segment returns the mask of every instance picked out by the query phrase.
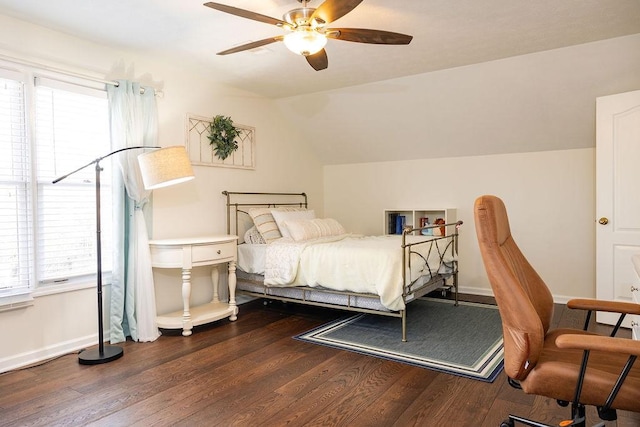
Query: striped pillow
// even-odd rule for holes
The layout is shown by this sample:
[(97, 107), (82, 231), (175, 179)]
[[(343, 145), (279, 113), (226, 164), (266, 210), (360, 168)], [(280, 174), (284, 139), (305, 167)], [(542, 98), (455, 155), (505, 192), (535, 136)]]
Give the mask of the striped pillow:
[[(282, 235), (274, 218), (271, 212), (274, 208), (255, 208), (249, 209), (248, 214), (252, 219), (256, 228), (262, 236), (266, 243), (269, 243), (282, 237)], [(303, 208), (289, 207), (277, 208), (280, 211), (294, 211), (307, 210)]]
[(338, 236), (346, 233), (346, 231), (342, 225), (336, 220), (332, 218), (321, 219), (317, 218), (316, 219), (302, 220), (296, 220), (286, 221), (286, 226), (292, 238), (296, 241), (304, 241), (321, 237)]

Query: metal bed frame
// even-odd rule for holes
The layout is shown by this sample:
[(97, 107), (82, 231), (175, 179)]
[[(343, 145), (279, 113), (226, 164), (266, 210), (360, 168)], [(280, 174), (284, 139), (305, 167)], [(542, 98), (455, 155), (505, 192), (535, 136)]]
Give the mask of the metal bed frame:
[[(423, 229), (441, 227), (442, 225), (433, 225), (421, 228), (405, 227), (402, 234), (402, 245), (397, 249), (402, 250), (403, 274), (403, 301), (407, 304), (435, 290), (453, 291), (456, 307), (458, 303), (458, 264), (456, 256), (458, 249), (458, 231), (463, 221), (459, 221), (444, 225), (447, 231), (454, 230), (449, 234), (415, 243), (407, 242), (407, 235), (418, 233)], [(402, 318), (402, 342), (406, 341), (406, 310), (392, 311), (381, 306), (378, 295), (333, 290), (324, 288), (300, 286), (281, 288), (266, 286), (258, 281), (238, 276), (236, 293), (255, 297), (322, 307)], [(308, 199), (306, 193), (235, 192), (224, 191), (221, 193), (226, 197), (227, 219), (227, 233), (238, 235), (240, 214), (249, 216), (248, 209), (262, 207), (308, 207)], [(407, 267), (410, 267), (411, 253), (416, 253), (411, 247), (431, 244), (430, 250), (437, 250), (442, 264), (444, 255), (450, 250), (454, 260), (446, 264), (452, 271), (444, 276), (436, 272), (429, 281), (414, 289), (406, 276)], [(312, 297), (323, 294), (341, 295), (344, 301), (340, 304), (318, 301)], [(379, 302), (381, 309), (364, 308), (356, 305), (358, 299), (368, 299)], [(282, 289), (295, 290), (299, 293), (299, 298), (271, 293)], [(262, 287), (261, 291), (242, 289), (243, 283)], [(434, 243), (441, 240), (446, 241), (445, 250), (441, 249)], [(266, 197), (271, 200), (263, 201)], [(451, 285), (447, 282), (451, 278)], [(255, 197), (257, 201), (251, 201)]]

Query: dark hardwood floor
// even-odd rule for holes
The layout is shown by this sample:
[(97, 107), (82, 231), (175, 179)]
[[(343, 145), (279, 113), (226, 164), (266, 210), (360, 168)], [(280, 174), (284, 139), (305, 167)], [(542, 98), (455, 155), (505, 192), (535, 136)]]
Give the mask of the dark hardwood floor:
[[(568, 408), (561, 408), (552, 400), (525, 394), (508, 386), (503, 372), (494, 383), (485, 383), (344, 351), (296, 341), (291, 337), (345, 314), (342, 312), (274, 302), (265, 307), (260, 300), (243, 305), (237, 322), (222, 321), (196, 329), (191, 337), (183, 337), (176, 332), (166, 333), (153, 343), (123, 343), (124, 355), (121, 359), (104, 365), (87, 366), (78, 364), (76, 355), (68, 355), (34, 367), (0, 375), (0, 426), (135, 426), (279, 426), (498, 426), (509, 412), (554, 424), (568, 416)], [(583, 315), (558, 305), (554, 325), (582, 327)], [(640, 415), (619, 411), (617, 426), (640, 426)], [(599, 421), (591, 408), (588, 421), (593, 424)], [(596, 329), (607, 327), (592, 325)]]

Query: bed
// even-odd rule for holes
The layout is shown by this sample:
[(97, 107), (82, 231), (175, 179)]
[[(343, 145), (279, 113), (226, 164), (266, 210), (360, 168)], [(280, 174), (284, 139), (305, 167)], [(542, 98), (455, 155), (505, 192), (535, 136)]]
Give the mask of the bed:
[[(456, 306), (458, 302), (458, 263), (457, 258), (458, 234), (462, 221), (419, 228), (405, 227), (401, 235), (365, 236), (347, 232), (337, 220), (330, 218), (317, 218), (313, 210), (308, 209), (308, 202), (306, 193), (254, 193), (222, 191), (226, 198), (227, 218), (227, 233), (239, 236), (236, 293), (248, 296), (401, 318), (401, 340), (406, 341), (406, 306), (414, 300), (434, 291), (453, 292)], [(424, 236), (423, 230), (432, 229), (434, 235)]]

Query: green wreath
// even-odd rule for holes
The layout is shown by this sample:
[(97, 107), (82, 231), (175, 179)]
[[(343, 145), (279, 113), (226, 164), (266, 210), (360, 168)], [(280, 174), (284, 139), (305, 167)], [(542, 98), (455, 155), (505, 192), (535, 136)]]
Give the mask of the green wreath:
[(238, 143), (234, 140), (241, 134), (241, 129), (235, 127), (231, 118), (220, 115), (216, 115), (212, 121), (209, 130), (210, 132), (208, 136), (210, 143), (214, 148), (215, 155), (222, 160), (224, 160), (228, 157), (238, 148)]

